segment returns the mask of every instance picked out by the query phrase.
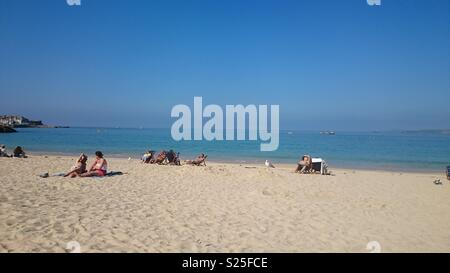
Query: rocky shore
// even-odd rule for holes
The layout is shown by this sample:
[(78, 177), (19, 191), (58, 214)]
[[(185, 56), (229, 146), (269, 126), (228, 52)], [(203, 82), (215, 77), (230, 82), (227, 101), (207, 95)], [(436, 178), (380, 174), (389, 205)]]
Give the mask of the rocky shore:
[(13, 133), (17, 132), (16, 130), (8, 126), (2, 125), (0, 125), (0, 133)]

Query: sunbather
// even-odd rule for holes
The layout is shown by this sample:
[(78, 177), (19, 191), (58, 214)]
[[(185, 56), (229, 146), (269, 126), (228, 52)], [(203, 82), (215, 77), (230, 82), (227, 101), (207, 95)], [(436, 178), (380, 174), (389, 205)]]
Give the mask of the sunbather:
[(68, 177), (73, 178), (79, 175), (86, 173), (86, 165), (88, 157), (86, 155), (82, 154), (81, 154), (76, 163), (67, 174), (64, 175), (64, 177)]
[(206, 165), (206, 163), (207, 155), (206, 155), (202, 153), (203, 154), (201, 154), (194, 160), (189, 160), (185, 161), (186, 164), (200, 166), (203, 164), (205, 167)]
[(299, 161), (296, 169), (295, 170), (296, 173), (300, 173), (303, 174), (308, 172), (311, 171), (312, 167), (312, 161), (310, 156), (308, 155), (304, 155), (300, 161)]
[(175, 165), (181, 165), (179, 157), (179, 153), (176, 153), (172, 150), (170, 150), (167, 154), (167, 160), (168, 164)]
[(146, 152), (142, 157), (142, 163), (151, 163), (152, 160), (154, 160), (154, 156), (155, 152), (150, 150)]
[(163, 165), (167, 158), (167, 152), (163, 150), (163, 151), (160, 152), (157, 157), (152, 163), (161, 165), (162, 163)]
[(0, 157), (11, 157), (7, 154), (6, 150), (6, 146), (2, 144), (1, 146), (0, 144)]
[(107, 173), (107, 162), (103, 157), (103, 153), (99, 151), (95, 152), (96, 158), (89, 171), (78, 175), (77, 173), (77, 176), (82, 177), (93, 177), (97, 176), (102, 177), (106, 175)]
[(13, 157), (21, 158), (25, 158), (27, 157), (22, 147), (21, 146), (17, 146), (14, 150), (13, 153)]

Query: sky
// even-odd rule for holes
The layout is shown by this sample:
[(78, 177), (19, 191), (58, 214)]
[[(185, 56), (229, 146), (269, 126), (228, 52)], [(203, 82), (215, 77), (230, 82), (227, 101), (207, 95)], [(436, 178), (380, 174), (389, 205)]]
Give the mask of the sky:
[(193, 105), (193, 96), (202, 96), (204, 104), (280, 105), (280, 129), (299, 130), (343, 130), (347, 131), (448, 128), (450, 115), (450, 0), (381, 0), (381, 6), (369, 6), (365, 0), (264, 1), (260, 0), (81, 0), (81, 6), (69, 6), (65, 0), (0, 0), (0, 114), (19, 114), (55, 125), (169, 128), (174, 121), (170, 116), (172, 106), (179, 104)]

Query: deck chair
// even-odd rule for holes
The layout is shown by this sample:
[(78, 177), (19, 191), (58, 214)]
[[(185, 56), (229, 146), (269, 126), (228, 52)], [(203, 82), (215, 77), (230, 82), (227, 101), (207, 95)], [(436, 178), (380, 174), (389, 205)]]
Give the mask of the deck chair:
[(158, 165), (164, 164), (167, 158), (167, 152), (165, 151), (161, 151), (158, 155), (156, 159), (155, 159), (153, 163), (156, 164), (160, 164)]
[(206, 160), (208, 156), (206, 154), (201, 160), (195, 159), (197, 160), (187, 161), (186, 162), (186, 163), (192, 165), (199, 166), (203, 165), (206, 166)]
[(145, 159), (144, 163), (149, 164), (155, 161), (155, 156), (156, 152), (154, 151), (149, 151), (151, 155), (150, 157), (146, 158), (146, 161)]
[(322, 175), (327, 175), (328, 173), (328, 166), (326, 162), (326, 161), (321, 158), (312, 158), (312, 172), (318, 172)]
[(180, 159), (179, 157), (179, 153), (176, 153), (172, 150), (170, 150), (167, 154), (167, 163), (171, 165), (177, 165), (177, 166), (181, 165)]

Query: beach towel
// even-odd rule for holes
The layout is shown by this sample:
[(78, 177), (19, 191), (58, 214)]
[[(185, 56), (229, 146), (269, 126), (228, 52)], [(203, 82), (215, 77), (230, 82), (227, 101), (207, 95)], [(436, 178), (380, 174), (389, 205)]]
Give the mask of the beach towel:
[(109, 177), (117, 176), (127, 174), (119, 171), (111, 171), (107, 173), (103, 176), (92, 176), (88, 178), (95, 179), (101, 180), (106, 178)]
[(44, 173), (38, 176), (41, 178), (57, 177), (62, 177), (66, 174), (64, 173), (59, 173), (51, 175), (50, 174), (46, 172), (47, 173)]
[(111, 171), (109, 172), (104, 176), (109, 177), (120, 175), (123, 175), (124, 173), (119, 171), (115, 172), (117, 171)]

